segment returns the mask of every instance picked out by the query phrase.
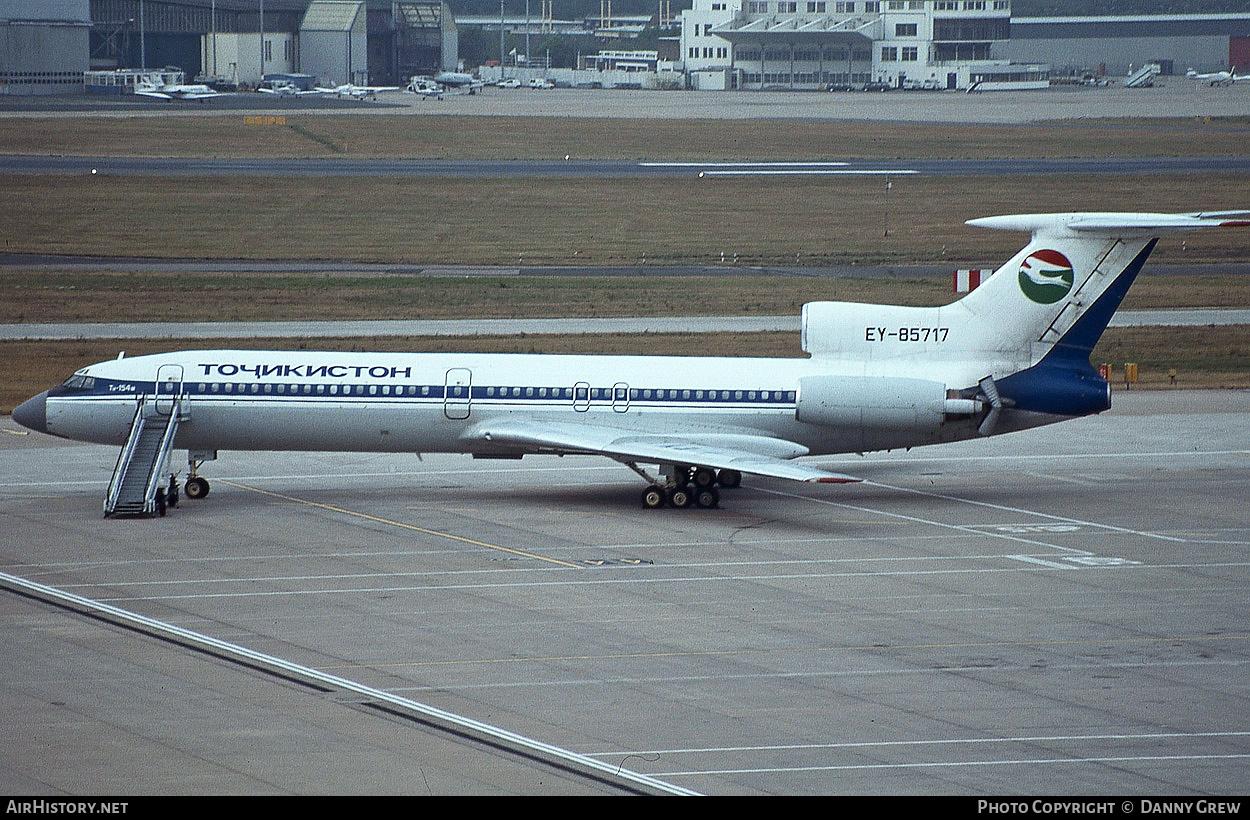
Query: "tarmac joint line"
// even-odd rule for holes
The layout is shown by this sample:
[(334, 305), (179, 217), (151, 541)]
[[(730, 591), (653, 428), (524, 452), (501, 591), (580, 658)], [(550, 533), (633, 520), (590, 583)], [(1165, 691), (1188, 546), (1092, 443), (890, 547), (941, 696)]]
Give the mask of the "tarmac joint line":
[(437, 537), (468, 544), (570, 568), (582, 569), (585, 565), (543, 556), (521, 550), (402, 522), (319, 502), (311, 501), (226, 480), (219, 480), (224, 484), (255, 493), (374, 522)]

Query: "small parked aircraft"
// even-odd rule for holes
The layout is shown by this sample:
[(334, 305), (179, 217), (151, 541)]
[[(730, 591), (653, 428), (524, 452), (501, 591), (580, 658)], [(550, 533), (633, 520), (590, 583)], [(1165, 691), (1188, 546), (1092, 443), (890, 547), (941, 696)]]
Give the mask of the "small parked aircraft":
[(1206, 73), (1199, 73), (1191, 68), (1186, 72), (1186, 78), (1207, 82), (1211, 87), (1219, 86), (1232, 85), (1240, 81), (1250, 80), (1250, 75), (1237, 75), (1235, 65), (1228, 71), (1221, 71)]
[(332, 87), (319, 87), (313, 90), (321, 94), (332, 94), (338, 97), (345, 97), (359, 100), (376, 99), (379, 93), (400, 92), (402, 89), (396, 86), (381, 87), (369, 86), (359, 86), (350, 83)]
[(150, 79), (142, 79), (135, 83), (135, 94), (169, 101), (180, 100), (191, 100), (200, 101), (225, 95), (203, 84), (161, 83), (155, 82)]
[(470, 94), (474, 94), (483, 88), (484, 84), (482, 80), (468, 73), (458, 72), (441, 71), (434, 75), (433, 80), (446, 88), (464, 89)]
[(975, 290), (945, 307), (920, 307), (831, 302), (808, 303), (801, 312), (801, 345), (808, 358), (751, 358), (439, 353), (371, 353), (241, 350), (184, 351), (111, 360), (82, 368), (67, 381), (24, 402), (12, 414), (19, 425), (66, 438), (124, 446), (114, 483), (125, 485), (133, 453), (146, 452), (136, 477), (153, 493), (170, 448), (188, 449), (187, 495), (198, 499), (209, 491), (197, 468), (222, 450), (466, 453), (478, 458), (519, 458), (527, 454), (598, 455), (619, 461), (645, 478), (644, 507), (715, 507), (721, 488), (736, 487), (744, 474), (811, 482), (841, 483), (859, 480), (798, 457), (914, 447), (1006, 433), (1102, 412), (1110, 407), (1110, 386), (1089, 363), (1092, 349), (1161, 236), (1196, 229), (1250, 225), (1250, 210), (1190, 213), (1062, 213), (998, 216), (970, 220), (972, 226), (1030, 233), (1031, 241)]
[(406, 92), (437, 99), (442, 99), (445, 91), (443, 87), (431, 78), (419, 76), (413, 76), (405, 90)]

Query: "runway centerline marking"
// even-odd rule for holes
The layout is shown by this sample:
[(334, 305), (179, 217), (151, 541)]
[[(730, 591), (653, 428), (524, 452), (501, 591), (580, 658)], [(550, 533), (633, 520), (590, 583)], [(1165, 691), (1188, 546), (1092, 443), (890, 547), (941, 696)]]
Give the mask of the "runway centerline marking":
[(469, 544), (570, 568), (583, 569), (584, 565), (543, 556), (521, 550), (419, 526), (380, 517), (320, 502), (311, 501), (230, 481), (223, 480), (222, 483), (241, 489), (299, 504), (334, 512), (432, 536)]

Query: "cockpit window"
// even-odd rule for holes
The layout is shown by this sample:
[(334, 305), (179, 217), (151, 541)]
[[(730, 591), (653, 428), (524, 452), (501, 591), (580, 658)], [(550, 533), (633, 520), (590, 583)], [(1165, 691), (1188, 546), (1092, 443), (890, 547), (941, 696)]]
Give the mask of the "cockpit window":
[(66, 389), (84, 391), (94, 389), (95, 378), (80, 374), (76, 374), (65, 381), (62, 386)]

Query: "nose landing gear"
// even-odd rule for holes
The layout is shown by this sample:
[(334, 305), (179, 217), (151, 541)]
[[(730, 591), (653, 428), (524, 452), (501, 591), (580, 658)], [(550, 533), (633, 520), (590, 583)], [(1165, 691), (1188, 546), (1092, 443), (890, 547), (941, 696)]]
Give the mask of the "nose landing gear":
[(204, 498), (209, 493), (210, 487), (209, 482), (198, 474), (198, 469), (204, 461), (217, 460), (217, 451), (188, 451), (188, 477), (183, 488), (183, 492), (188, 499), (196, 500)]

